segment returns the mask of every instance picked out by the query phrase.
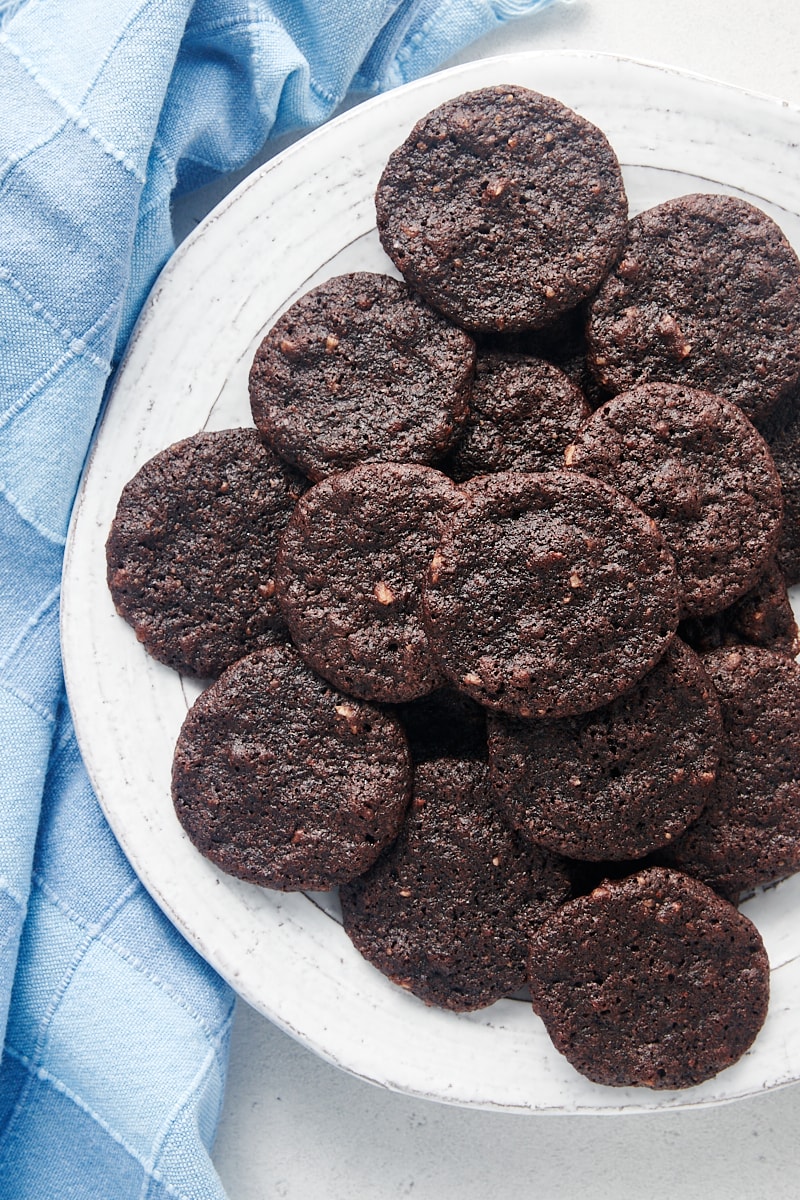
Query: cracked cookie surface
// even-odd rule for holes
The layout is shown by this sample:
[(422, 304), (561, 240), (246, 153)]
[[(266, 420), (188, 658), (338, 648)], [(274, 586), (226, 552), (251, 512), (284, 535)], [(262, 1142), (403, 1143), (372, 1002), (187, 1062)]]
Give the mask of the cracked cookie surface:
[(673, 841), (698, 817), (712, 790), (719, 758), (722, 729), (719, 701), (698, 657), (676, 638), (656, 667), (615, 702), (587, 714), (559, 720), (526, 721), (491, 712), (488, 722), (489, 761), (493, 797), (512, 826), (528, 839), (574, 859), (601, 860), (635, 859)]
[(399, 837), (367, 874), (341, 889), (344, 928), (361, 954), (392, 980), (426, 1002), (457, 1011), (467, 1011), (488, 1005), (524, 985), (528, 940), (536, 926), (568, 896), (569, 884), (566, 868), (559, 858), (538, 848), (526, 847), (504, 822), (489, 800), (486, 763), (443, 758), (416, 766), (413, 798)]
[(654, 523), (626, 497), (606, 484), (567, 470), (538, 474), (507, 472), (481, 477), (461, 486), (467, 500), (445, 526), (424, 585), (422, 612), (432, 651), (452, 684), (488, 707), (526, 717), (566, 716), (600, 707), (631, 687), (665, 652), (678, 625), (679, 587), (674, 561)]
[(632, 218), (622, 256), (589, 305), (589, 366), (601, 385), (616, 393), (643, 382), (667, 381), (708, 390), (737, 403), (756, 424), (763, 423), (791, 391), (800, 375), (800, 261), (777, 224), (765, 212), (734, 196), (696, 193), (667, 201)]
[(594, 292), (618, 255), (625, 238), (627, 202), (618, 161), (603, 132), (558, 101), (515, 85), (502, 85), (468, 93), (441, 105), (422, 119), (388, 160), (376, 192), (377, 222), (382, 244), (405, 278), (436, 307), (467, 329), (515, 330), (544, 326)]
[(783, 509), (781, 484), (768, 445), (737, 406), (709, 392), (667, 383), (642, 384), (605, 402), (579, 430), (565, 457), (577, 470), (614, 484), (656, 522), (675, 558), (682, 588), (684, 616), (699, 617), (722, 611), (752, 588), (775, 552), (781, 532)]
[(286, 639), (288, 634), (275, 594), (275, 561), (279, 537), (308, 482), (264, 445), (253, 428), (200, 433), (172, 445), (149, 460), (123, 489), (106, 546), (108, 585), (118, 611), (129, 622), (150, 654), (174, 669), (202, 678), (214, 677), (244, 654)]
[(175, 748), (171, 793), (178, 818), (196, 848), (225, 872), (261, 886), (281, 890), (326, 890), (365, 871), (397, 834), (411, 791), (411, 764), (406, 737), (398, 720), (375, 706), (341, 694), (309, 671), (292, 647), (281, 646), (252, 654), (234, 664), (199, 697), (186, 716)]
[(420, 615), (421, 584), (446, 520), (464, 502), (461, 490), (439, 470), (411, 464), (368, 463), (315, 484), (297, 506), (282, 537), (276, 573), (279, 600), (294, 641), (307, 663), (345, 692), (390, 704), (415, 699), (441, 686), (445, 679), (433, 658)]
[(529, 979), (534, 1010), (543, 1020), (556, 1047), (577, 1070), (595, 1082), (611, 1086), (646, 1086), (656, 1089), (694, 1086), (736, 1062), (753, 1042), (766, 1017), (769, 989), (769, 962), (758, 931), (746, 917), (704, 885), (677, 872), (654, 868), (619, 880), (607, 880), (589, 894), (567, 903), (545, 922), (532, 940)]
[(437, 462), (456, 441), (467, 414), (475, 355), (473, 339), (434, 310), (398, 279), (377, 273), (359, 272), (330, 279), (304, 295), (278, 320), (259, 346), (250, 373), (250, 402), (255, 425), (279, 454), (316, 481), (365, 461)]

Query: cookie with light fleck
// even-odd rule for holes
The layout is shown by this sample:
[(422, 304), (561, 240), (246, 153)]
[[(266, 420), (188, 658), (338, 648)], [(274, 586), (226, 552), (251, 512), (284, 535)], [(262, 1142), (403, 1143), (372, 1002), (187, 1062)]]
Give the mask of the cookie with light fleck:
[(422, 611), (432, 652), (451, 683), (484, 706), (524, 717), (570, 716), (602, 706), (632, 687), (665, 653), (675, 633), (679, 612), (679, 585), (674, 561), (654, 523), (624, 495), (607, 484), (564, 469), (540, 474), (506, 472), (480, 477), (462, 485), (466, 500), (445, 526), (425, 581)]
[(769, 996), (769, 963), (761, 937), (747, 917), (705, 885), (675, 871), (655, 867), (621, 879), (608, 879), (587, 895), (570, 901), (544, 922), (531, 941), (529, 981), (534, 1011), (541, 1017), (554, 1044), (576, 1070), (594, 1082), (607, 1086), (679, 1089), (695, 1086), (737, 1062), (753, 1043), (765, 1020)]
[(783, 502), (780, 482), (768, 445), (737, 406), (709, 392), (667, 383), (642, 384), (605, 402), (581, 428), (566, 453), (566, 462), (580, 471), (614, 484), (656, 522), (675, 558), (682, 585), (684, 616), (704, 616), (725, 609), (754, 586), (769, 560), (774, 556), (782, 528)]
[(539, 472), (562, 467), (565, 449), (590, 413), (588, 403), (579, 388), (556, 366), (536, 357), (498, 352), (478, 354), (469, 415), (460, 438), (443, 469), (459, 482), (478, 475), (510, 469), (532, 472)]
[(793, 658), (800, 654), (800, 635), (788, 593), (785, 576), (776, 560), (770, 560), (754, 588), (733, 605), (725, 615), (728, 626), (735, 634), (737, 641), (784, 653)]
[(743, 644), (758, 646), (794, 657), (800, 653), (800, 634), (783, 573), (777, 561), (773, 558), (767, 565), (753, 588), (723, 612), (700, 618), (687, 618), (679, 624), (678, 633), (694, 649), (702, 654), (727, 646)]
[(470, 92), (442, 104), (420, 120), (386, 164), (376, 192), (377, 225), (383, 246), (408, 282), (449, 318), (471, 330), (516, 330), (544, 326), (594, 292), (618, 256), (625, 239), (627, 204), (619, 163), (603, 132), (557, 100), (516, 85), (502, 85)]
[(761, 648), (742, 646), (721, 649), (703, 656), (703, 663), (719, 696), (723, 722), (723, 736), (717, 784), (701, 817), (669, 850), (669, 863), (693, 875), (733, 899), (757, 886), (778, 880), (800, 870), (800, 665), (788, 657)]
[(214, 677), (244, 654), (288, 638), (275, 593), (275, 562), (278, 540), (308, 482), (263, 444), (253, 428), (200, 433), (174, 444), (150, 459), (123, 489), (106, 545), (108, 585), (118, 612), (126, 619), (150, 654), (176, 670), (199, 677)]
[(621, 257), (591, 302), (588, 331), (590, 366), (602, 386), (616, 393), (643, 382), (666, 381), (710, 391), (736, 403), (756, 424), (765, 423), (791, 392), (800, 376), (800, 261), (778, 225), (764, 211), (734, 196), (698, 193), (671, 199), (632, 218)]
[(278, 319), (259, 346), (250, 372), (249, 389), (254, 424), (279, 454), (316, 481), (365, 461), (397, 461), (430, 464), (441, 460), (456, 440), (467, 416), (475, 353), (473, 339), (435, 311), (400, 280), (381, 273), (357, 272), (328, 280), (303, 295)]
[(494, 799), (508, 820), (526, 839), (574, 859), (602, 861), (639, 858), (675, 839), (700, 815), (715, 782), (722, 731), (719, 701), (698, 657), (676, 638), (661, 661), (631, 688), (611, 704), (579, 716), (557, 720), (524, 720), (490, 712), (488, 726), (490, 774)]
[(525, 981), (528, 942), (538, 924), (568, 897), (570, 884), (564, 863), (541, 849), (524, 846), (495, 810), (488, 795), (487, 764), (472, 760), (440, 759), (416, 766), (413, 799), (398, 839), (365, 875), (340, 890), (344, 928), (358, 950), (387, 977), (427, 1003), (457, 1011), (476, 1010), (518, 990)]
[(478, 355), (490, 353), (517, 353), (542, 359), (559, 368), (580, 389), (592, 411), (611, 395), (600, 387), (588, 366), (586, 333), (587, 301), (562, 314), (554, 321), (542, 329), (508, 333), (491, 332), (475, 335)]
[(195, 847), (224, 872), (264, 887), (281, 890), (326, 890), (364, 872), (397, 834), (410, 797), (411, 766), (407, 740), (398, 720), (383, 710), (340, 693), (310, 671), (290, 645), (252, 653), (232, 666), (198, 698), (186, 716), (175, 747), (171, 792), (177, 816)]
[(421, 583), (447, 520), (463, 502), (462, 492), (449, 478), (433, 468), (411, 464), (369, 463), (329, 477), (309, 490), (297, 506), (283, 534), (277, 558), (276, 579), (278, 598), (293, 640), (307, 664), (343, 691), (371, 700), (395, 704), (424, 696), (446, 682), (432, 655), (420, 615)]

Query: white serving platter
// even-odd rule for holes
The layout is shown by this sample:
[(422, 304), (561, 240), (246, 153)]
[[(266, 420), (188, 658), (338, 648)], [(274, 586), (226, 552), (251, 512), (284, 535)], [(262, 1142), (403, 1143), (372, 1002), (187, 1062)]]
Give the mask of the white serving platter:
[(364, 963), (341, 930), (335, 896), (273, 893), (223, 875), (194, 850), (173, 816), (169, 776), (175, 737), (198, 687), (148, 657), (127, 625), (117, 616), (106, 587), (104, 544), (122, 486), (148, 458), (172, 442), (197, 431), (251, 423), (246, 380), (254, 349), (277, 316), (301, 293), (329, 276), (358, 268), (395, 273), (375, 234), (373, 192), (386, 158), (423, 114), (452, 95), (494, 83), (519, 83), (559, 98), (605, 130), (622, 164), (632, 212), (691, 190), (733, 192), (765, 208), (800, 249), (800, 108), (662, 67), (606, 55), (567, 52), (511, 55), (471, 63), (421, 80), (352, 109), (261, 167), (224, 200), (178, 250), (158, 279), (135, 331), (92, 450), (74, 513), (66, 556), (61, 635), (69, 696), (83, 757), (104, 811), (129, 860), (154, 898), (195, 947), (249, 1003), (328, 1060), (367, 1080), (423, 1097), (487, 1109), (544, 1113), (620, 1113), (716, 1104), (800, 1080), (800, 876), (762, 892), (744, 906), (764, 936), (772, 967), (772, 998), (767, 1023), (742, 1061), (699, 1087), (680, 1092), (601, 1088), (583, 1079), (557, 1054), (526, 1001), (507, 999), (479, 1012), (459, 1015), (428, 1008)]

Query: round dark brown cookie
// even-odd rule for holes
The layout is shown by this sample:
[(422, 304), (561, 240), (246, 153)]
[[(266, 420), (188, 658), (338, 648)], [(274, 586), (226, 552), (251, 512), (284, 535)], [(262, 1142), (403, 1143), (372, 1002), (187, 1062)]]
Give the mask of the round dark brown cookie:
[(770, 447), (775, 465), (782, 484), (784, 503), (784, 524), (778, 551), (779, 564), (789, 586), (800, 584), (800, 413), (777, 435), (769, 439)]
[(461, 1012), (484, 1007), (524, 985), (528, 942), (538, 923), (568, 897), (569, 886), (566, 871), (556, 858), (537, 848), (525, 848), (493, 808), (488, 796), (486, 763), (441, 759), (415, 768), (414, 797), (399, 837), (366, 875), (340, 889), (344, 928), (361, 954), (391, 980), (428, 1003)]
[(675, 558), (682, 585), (684, 616), (703, 616), (723, 610), (754, 586), (769, 559), (774, 555), (781, 528), (783, 504), (780, 482), (767, 444), (737, 406), (711, 393), (667, 383), (642, 384), (607, 401), (582, 427), (566, 455), (566, 462), (584, 473), (612, 482), (656, 522)]
[(693, 649), (702, 654), (727, 646), (746, 644), (758, 646), (795, 657), (800, 653), (800, 635), (783, 573), (774, 558), (768, 564), (755, 586), (729, 608), (720, 613), (706, 617), (685, 619), (678, 625), (678, 633)]
[(534, 1010), (543, 1020), (555, 1046), (579, 1072), (598, 1084), (673, 1089), (695, 1086), (736, 1062), (750, 1048), (766, 1017), (769, 993), (769, 963), (759, 933), (746, 917), (704, 885), (677, 872), (653, 868), (619, 880), (607, 880), (588, 895), (568, 902), (543, 924), (532, 939), (529, 979)]
[(540, 359), (519, 355), (493, 353), (478, 356), (469, 416), (460, 439), (444, 468), (455, 480), (464, 481), (474, 476), (510, 469), (531, 472), (541, 472), (563, 466), (563, 452), (591, 411), (583, 394), (560, 369)]
[(597, 708), (631, 687), (664, 654), (677, 626), (679, 594), (674, 562), (653, 522), (620, 493), (608, 485), (568, 470), (541, 474), (505, 472), (472, 480), (462, 488), (467, 500), (446, 525), (423, 589), (423, 616), (433, 651), (452, 684), (488, 707), (526, 717), (567, 716)]
[(198, 698), (185, 719), (175, 749), (171, 790), (178, 819), (197, 849), (225, 872), (264, 887), (282, 890), (325, 890), (364, 872), (397, 834), (411, 794), (411, 766), (406, 738), (397, 719), (374, 706), (343, 696), (314, 675), (289, 645), (255, 653), (234, 664)]
[(763, 211), (733, 196), (695, 194), (675, 198), (642, 213), (630, 221), (627, 244), (616, 266), (591, 302), (589, 328), (590, 364), (601, 385), (617, 393), (642, 382), (669, 381), (708, 390), (735, 402), (757, 423), (764, 421), (794, 386), (800, 374), (800, 262), (778, 226)]
[(470, 329), (520, 329), (545, 325), (595, 291), (615, 260), (625, 240), (627, 202), (618, 161), (604, 134), (558, 101), (515, 85), (502, 85), (468, 93), (441, 105), (421, 120), (387, 162), (376, 192), (377, 224), (383, 246), (409, 283), (452, 319)]
[(512, 826), (528, 840), (575, 859), (634, 859), (670, 842), (700, 815), (715, 780), (722, 732), (719, 702), (698, 657), (676, 638), (661, 661), (629, 691), (607, 706), (584, 715), (558, 720), (526, 721), (492, 713), (488, 722), (490, 775), (494, 800)]
[(108, 584), (118, 612), (129, 622), (150, 654), (177, 670), (200, 677), (213, 677), (245, 654), (288, 637), (275, 595), (274, 569), (278, 538), (308, 482), (263, 445), (254, 429), (231, 429), (197, 434), (167, 448), (146, 463), (123, 489), (106, 546)]
[(445, 679), (431, 656), (419, 612), (421, 582), (439, 539), (443, 523), (463, 501), (463, 493), (447, 477), (432, 468), (409, 464), (371, 463), (334, 476), (314, 486), (298, 504), (281, 541), (276, 573), (279, 600), (295, 643), (309, 665), (344, 691), (368, 699), (391, 703), (414, 699), (442, 685)]
[(723, 742), (716, 787), (700, 819), (669, 849), (669, 863), (705, 882), (729, 898), (736, 899), (742, 893), (800, 870), (800, 667), (787, 656), (759, 648), (743, 646), (723, 649), (704, 656), (703, 662), (719, 695), (723, 721)]
[(486, 728), (486, 709), (460, 691), (447, 687), (443, 687), (421, 698), (397, 706), (396, 710), (408, 738), (413, 763), (419, 763), (440, 758), (487, 759)]
[(528, 352), (541, 357), (557, 366), (579, 387), (592, 410), (600, 406), (612, 394), (599, 384), (589, 366), (586, 333), (588, 302), (566, 313), (553, 324), (531, 334)]
[(467, 415), (475, 355), (473, 339), (428, 306), (402, 282), (385, 275), (360, 272), (331, 279), (302, 296), (276, 323), (259, 346), (250, 374), (250, 400), (255, 425), (277, 452), (316, 481), (365, 461), (402, 461), (432, 463), (441, 459), (456, 440)]
[(800, 651), (800, 635), (788, 593), (785, 578), (777, 562), (774, 558), (769, 563), (754, 587), (723, 615), (726, 623), (738, 642), (759, 646), (795, 657)]
[(600, 386), (589, 368), (587, 357), (588, 352), (585, 329), (587, 320), (587, 303), (583, 303), (561, 315), (544, 328), (513, 333), (486, 332), (475, 335), (478, 356), (494, 353), (516, 353), (542, 359), (559, 368), (579, 388), (592, 411), (612, 395)]

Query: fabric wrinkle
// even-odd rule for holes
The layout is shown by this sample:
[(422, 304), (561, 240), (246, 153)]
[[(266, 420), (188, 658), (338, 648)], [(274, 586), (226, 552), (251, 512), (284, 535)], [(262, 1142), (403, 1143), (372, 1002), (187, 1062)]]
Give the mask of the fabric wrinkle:
[(367, 0), (357, 16), (344, 0), (99, 0), (0, 0), (0, 417), (0, 864), (0, 1026), (6, 1030), (6, 1053), (0, 1065), (0, 1193), (46, 1200), (112, 1198), (116, 1200), (225, 1200), (209, 1153), (223, 1101), (234, 992), (183, 938), (139, 882), (105, 819), (79, 752), (63, 682), (59, 638), (60, 576), (70, 514), (92, 436), (139, 312), (175, 247), (169, 210), (172, 197), (247, 166), (270, 138), (320, 125), (354, 91), (378, 92), (426, 73), (508, 15), (538, 10), (541, 0)]

